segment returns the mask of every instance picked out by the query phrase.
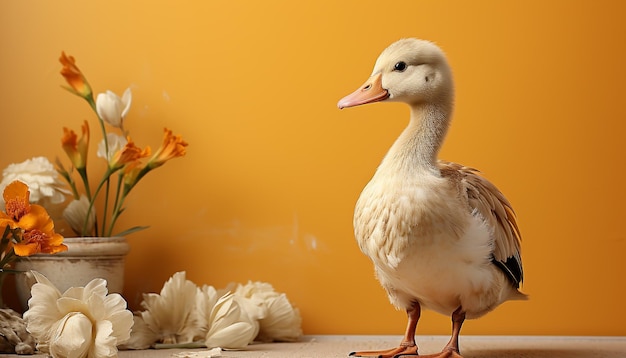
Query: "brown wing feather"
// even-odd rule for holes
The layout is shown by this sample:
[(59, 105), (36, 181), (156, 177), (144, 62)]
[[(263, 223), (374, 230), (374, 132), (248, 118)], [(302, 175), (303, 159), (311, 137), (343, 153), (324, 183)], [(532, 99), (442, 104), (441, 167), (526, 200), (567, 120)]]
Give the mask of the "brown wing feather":
[(460, 165), (456, 163), (440, 161), (439, 166), (443, 176), (451, 179), (457, 184), (460, 195), (464, 196), (472, 213), (478, 212), (487, 222), (493, 230), (494, 240), (494, 248), (493, 255), (494, 263), (507, 274), (513, 283), (519, 287), (519, 283), (523, 280), (523, 271), (521, 261), (521, 235), (516, 220), (515, 214), (511, 205), (501, 192), (490, 182), (479, 174), (478, 170)]

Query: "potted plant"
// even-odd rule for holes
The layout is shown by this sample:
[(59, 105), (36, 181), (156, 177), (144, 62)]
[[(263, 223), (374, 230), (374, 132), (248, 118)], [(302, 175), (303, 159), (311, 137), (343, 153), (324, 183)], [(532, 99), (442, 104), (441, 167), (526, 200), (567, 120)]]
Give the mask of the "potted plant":
[[(187, 142), (165, 127), (162, 145), (153, 153), (148, 146), (141, 148), (134, 143), (124, 125), (132, 102), (132, 94), (129, 87), (121, 97), (111, 91), (98, 94), (95, 98), (91, 87), (85, 76), (76, 65), (74, 58), (63, 53), (59, 59), (62, 65), (61, 73), (67, 84), (64, 88), (86, 101), (94, 113), (103, 136), (97, 147), (97, 156), (103, 159), (104, 173), (98, 181), (93, 181), (88, 172), (88, 155), (90, 147), (91, 131), (87, 119), (82, 123), (80, 136), (74, 131), (64, 127), (61, 144), (69, 160), (69, 166), (57, 159), (56, 171), (67, 183), (66, 187), (58, 186), (58, 178), (50, 173), (49, 168), (37, 168), (36, 157), (25, 165), (5, 169), (4, 180), (20, 180), (29, 185), (33, 178), (33, 165), (42, 177), (49, 173), (48, 181), (54, 183), (54, 194), (71, 195), (72, 199), (63, 210), (62, 216), (77, 237), (66, 237), (67, 251), (53, 257), (36, 255), (17, 261), (15, 269), (26, 272), (33, 269), (42, 273), (62, 291), (69, 287), (84, 285), (96, 276), (107, 280), (109, 289), (113, 292), (121, 292), (123, 285), (124, 259), (129, 249), (125, 236), (147, 227), (136, 226), (120, 231), (116, 231), (117, 220), (124, 211), (126, 198), (144, 176), (172, 159), (186, 155)], [(17, 277), (18, 294), (24, 305), (30, 294), (30, 287), (34, 282), (32, 275), (25, 274)], [(24, 173), (19, 171), (25, 168), (30, 168)]]

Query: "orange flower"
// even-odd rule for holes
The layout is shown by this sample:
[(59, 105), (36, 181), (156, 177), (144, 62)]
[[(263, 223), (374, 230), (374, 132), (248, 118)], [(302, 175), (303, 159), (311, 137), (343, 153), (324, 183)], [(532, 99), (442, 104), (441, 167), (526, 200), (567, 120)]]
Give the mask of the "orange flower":
[(147, 165), (142, 167), (140, 161), (135, 161), (128, 164), (124, 169), (124, 195), (126, 195), (145, 174), (151, 170)]
[(54, 223), (43, 206), (37, 205), (31, 205), (29, 202), (30, 193), (27, 185), (19, 181), (14, 181), (6, 187), (3, 195), (5, 202), (6, 213), (0, 213), (0, 226), (4, 227), (19, 228), (23, 230), (22, 236), (13, 246), (16, 255), (21, 256), (28, 256), (42, 252), (51, 254), (67, 250), (67, 246), (63, 244), (63, 237), (54, 231)]
[(135, 145), (132, 141), (130, 137), (127, 137), (127, 142), (124, 147), (113, 155), (110, 161), (110, 167), (114, 169), (118, 169), (127, 164), (135, 162), (142, 158), (149, 156), (151, 151), (149, 147), (143, 150)]
[(30, 202), (29, 204), (30, 193), (27, 185), (19, 181), (14, 181), (5, 188), (3, 195), (5, 205), (6, 217), (15, 222), (19, 221), (21, 218), (30, 213), (31, 207)]
[[(25, 230), (21, 241), (15, 244), (13, 247), (17, 256), (28, 256), (40, 253), (51, 254), (55, 254), (59, 252), (67, 251), (67, 247), (63, 243), (63, 237), (55, 232), (54, 231), (54, 223), (43, 207), (40, 207), (42, 211), (40, 214), (40, 220), (35, 220), (36, 223), (43, 225), (39, 228), (35, 227), (29, 230)], [(32, 205), (36, 207), (40, 205)]]
[(60, 72), (70, 86), (65, 86), (66, 89), (75, 94), (86, 99), (93, 101), (93, 96), (91, 88), (85, 77), (77, 66), (76, 66), (74, 57), (67, 56), (63, 51), (59, 60), (63, 66)]
[(165, 128), (163, 142), (161, 146), (153, 156), (148, 163), (148, 167), (153, 168), (159, 167), (169, 160), (178, 157), (183, 157), (186, 153), (186, 148), (189, 144), (183, 140), (181, 136), (177, 136), (173, 135), (171, 130)]
[(86, 119), (81, 127), (83, 133), (79, 141), (75, 132), (65, 127), (63, 128), (64, 132), (61, 142), (64, 150), (70, 159), (72, 163), (78, 170), (86, 167), (87, 156), (89, 141), (89, 127)]

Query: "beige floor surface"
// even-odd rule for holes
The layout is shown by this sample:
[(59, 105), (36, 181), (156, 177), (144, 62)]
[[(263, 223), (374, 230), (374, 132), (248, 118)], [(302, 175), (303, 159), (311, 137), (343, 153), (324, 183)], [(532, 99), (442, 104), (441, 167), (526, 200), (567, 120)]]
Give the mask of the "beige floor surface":
[[(516, 336), (461, 336), (461, 350), (464, 358), (612, 358), (626, 358), (626, 337), (574, 337)], [(288, 343), (254, 344), (241, 351), (222, 351), (221, 357), (297, 358), (346, 358), (351, 351), (389, 348), (398, 344), (401, 337), (391, 336), (305, 336), (300, 342)], [(164, 349), (160, 350), (120, 351), (119, 358), (177, 358), (186, 356), (192, 358), (201, 357), (206, 349)], [(437, 353), (444, 346), (448, 338), (443, 336), (417, 336), (421, 354)]]

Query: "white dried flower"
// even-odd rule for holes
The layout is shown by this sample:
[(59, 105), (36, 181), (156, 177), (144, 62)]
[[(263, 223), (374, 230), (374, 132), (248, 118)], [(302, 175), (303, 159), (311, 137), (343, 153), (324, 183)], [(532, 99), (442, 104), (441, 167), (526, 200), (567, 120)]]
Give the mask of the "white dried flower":
[(109, 90), (104, 93), (98, 94), (96, 100), (96, 110), (99, 117), (107, 123), (115, 127), (123, 128), (123, 121), (129, 111), (132, 100), (132, 94), (130, 88), (127, 88), (121, 97)]
[(257, 338), (266, 341), (294, 341), (300, 338), (302, 334), (300, 314), (287, 299), (286, 295), (276, 292), (270, 284), (258, 282), (241, 285), (231, 284), (226, 289), (216, 290), (213, 286), (205, 285), (200, 289), (192, 282), (185, 279), (185, 272), (177, 272), (164, 284), (161, 294), (144, 294), (144, 300), (141, 304), (146, 310), (137, 314), (131, 339), (125, 348), (136, 349), (143, 349), (154, 346), (159, 347), (196, 347), (205, 346), (209, 348), (243, 349)]
[(186, 280), (184, 271), (174, 274), (164, 285), (159, 294), (151, 293), (142, 295), (144, 299), (140, 305), (146, 310), (141, 312), (142, 317), (149, 329), (156, 333), (158, 341), (165, 344), (176, 344), (193, 342), (194, 337), (198, 331), (196, 319), (193, 314), (198, 288), (193, 282)]
[(273, 341), (297, 341), (303, 334), (301, 327), (302, 319), (299, 310), (293, 306), (287, 298), (286, 294), (282, 293), (267, 300), (268, 314), (266, 318), (259, 320), (260, 328), (257, 340), (268, 342)]
[(242, 310), (232, 293), (226, 293), (225, 295), (219, 296), (218, 292), (211, 286), (206, 285), (198, 292), (196, 304), (196, 309), (200, 325), (201, 332), (204, 336), (205, 345), (209, 348), (221, 347), (228, 349), (240, 349), (245, 347), (254, 340), (256, 333), (256, 328), (250, 321), (247, 314)]
[(279, 293), (275, 291), (271, 284), (260, 282), (250, 282), (245, 285), (239, 285), (235, 291), (235, 295), (239, 296), (248, 312), (259, 321), (260, 327), (256, 340), (269, 342), (274, 341), (297, 341), (302, 335), (301, 325), (302, 321), (298, 308), (294, 308), (284, 293)]
[[(47, 203), (54, 204), (59, 204), (65, 201), (67, 195), (71, 194), (66, 185), (59, 176), (52, 163), (45, 157), (35, 157), (22, 162), (8, 165), (3, 171), (3, 178), (0, 184), (0, 192), (3, 192), (5, 187), (13, 181), (18, 180), (28, 185), (30, 193), (30, 202), (44, 205)], [(0, 196), (0, 201), (1, 207), (4, 207), (4, 200)]]
[(134, 322), (131, 333), (130, 338), (127, 342), (119, 347), (122, 349), (132, 349), (141, 350), (145, 349), (152, 348), (157, 341), (158, 337), (157, 333), (152, 330), (145, 322), (140, 314), (136, 314), (132, 316)]
[[(85, 228), (85, 220), (89, 211), (90, 202), (86, 196), (82, 195), (79, 200), (74, 200), (67, 205), (63, 212), (63, 217), (68, 223), (75, 233), (81, 235), (81, 232), (92, 233), (96, 218), (96, 209), (92, 208)], [(85, 230), (83, 231), (84, 226)]]
[(126, 309), (126, 301), (118, 294), (108, 294), (105, 279), (94, 279), (84, 287), (72, 287), (62, 294), (47, 278), (38, 272), (32, 271), (37, 281), (31, 291), (32, 297), (28, 302), (29, 308), (24, 315), (28, 330), (36, 340), (38, 350), (51, 355), (55, 358), (80, 358), (84, 357), (93, 358), (117, 357), (117, 345), (122, 344), (129, 339), (131, 328), (133, 324), (132, 313)]

